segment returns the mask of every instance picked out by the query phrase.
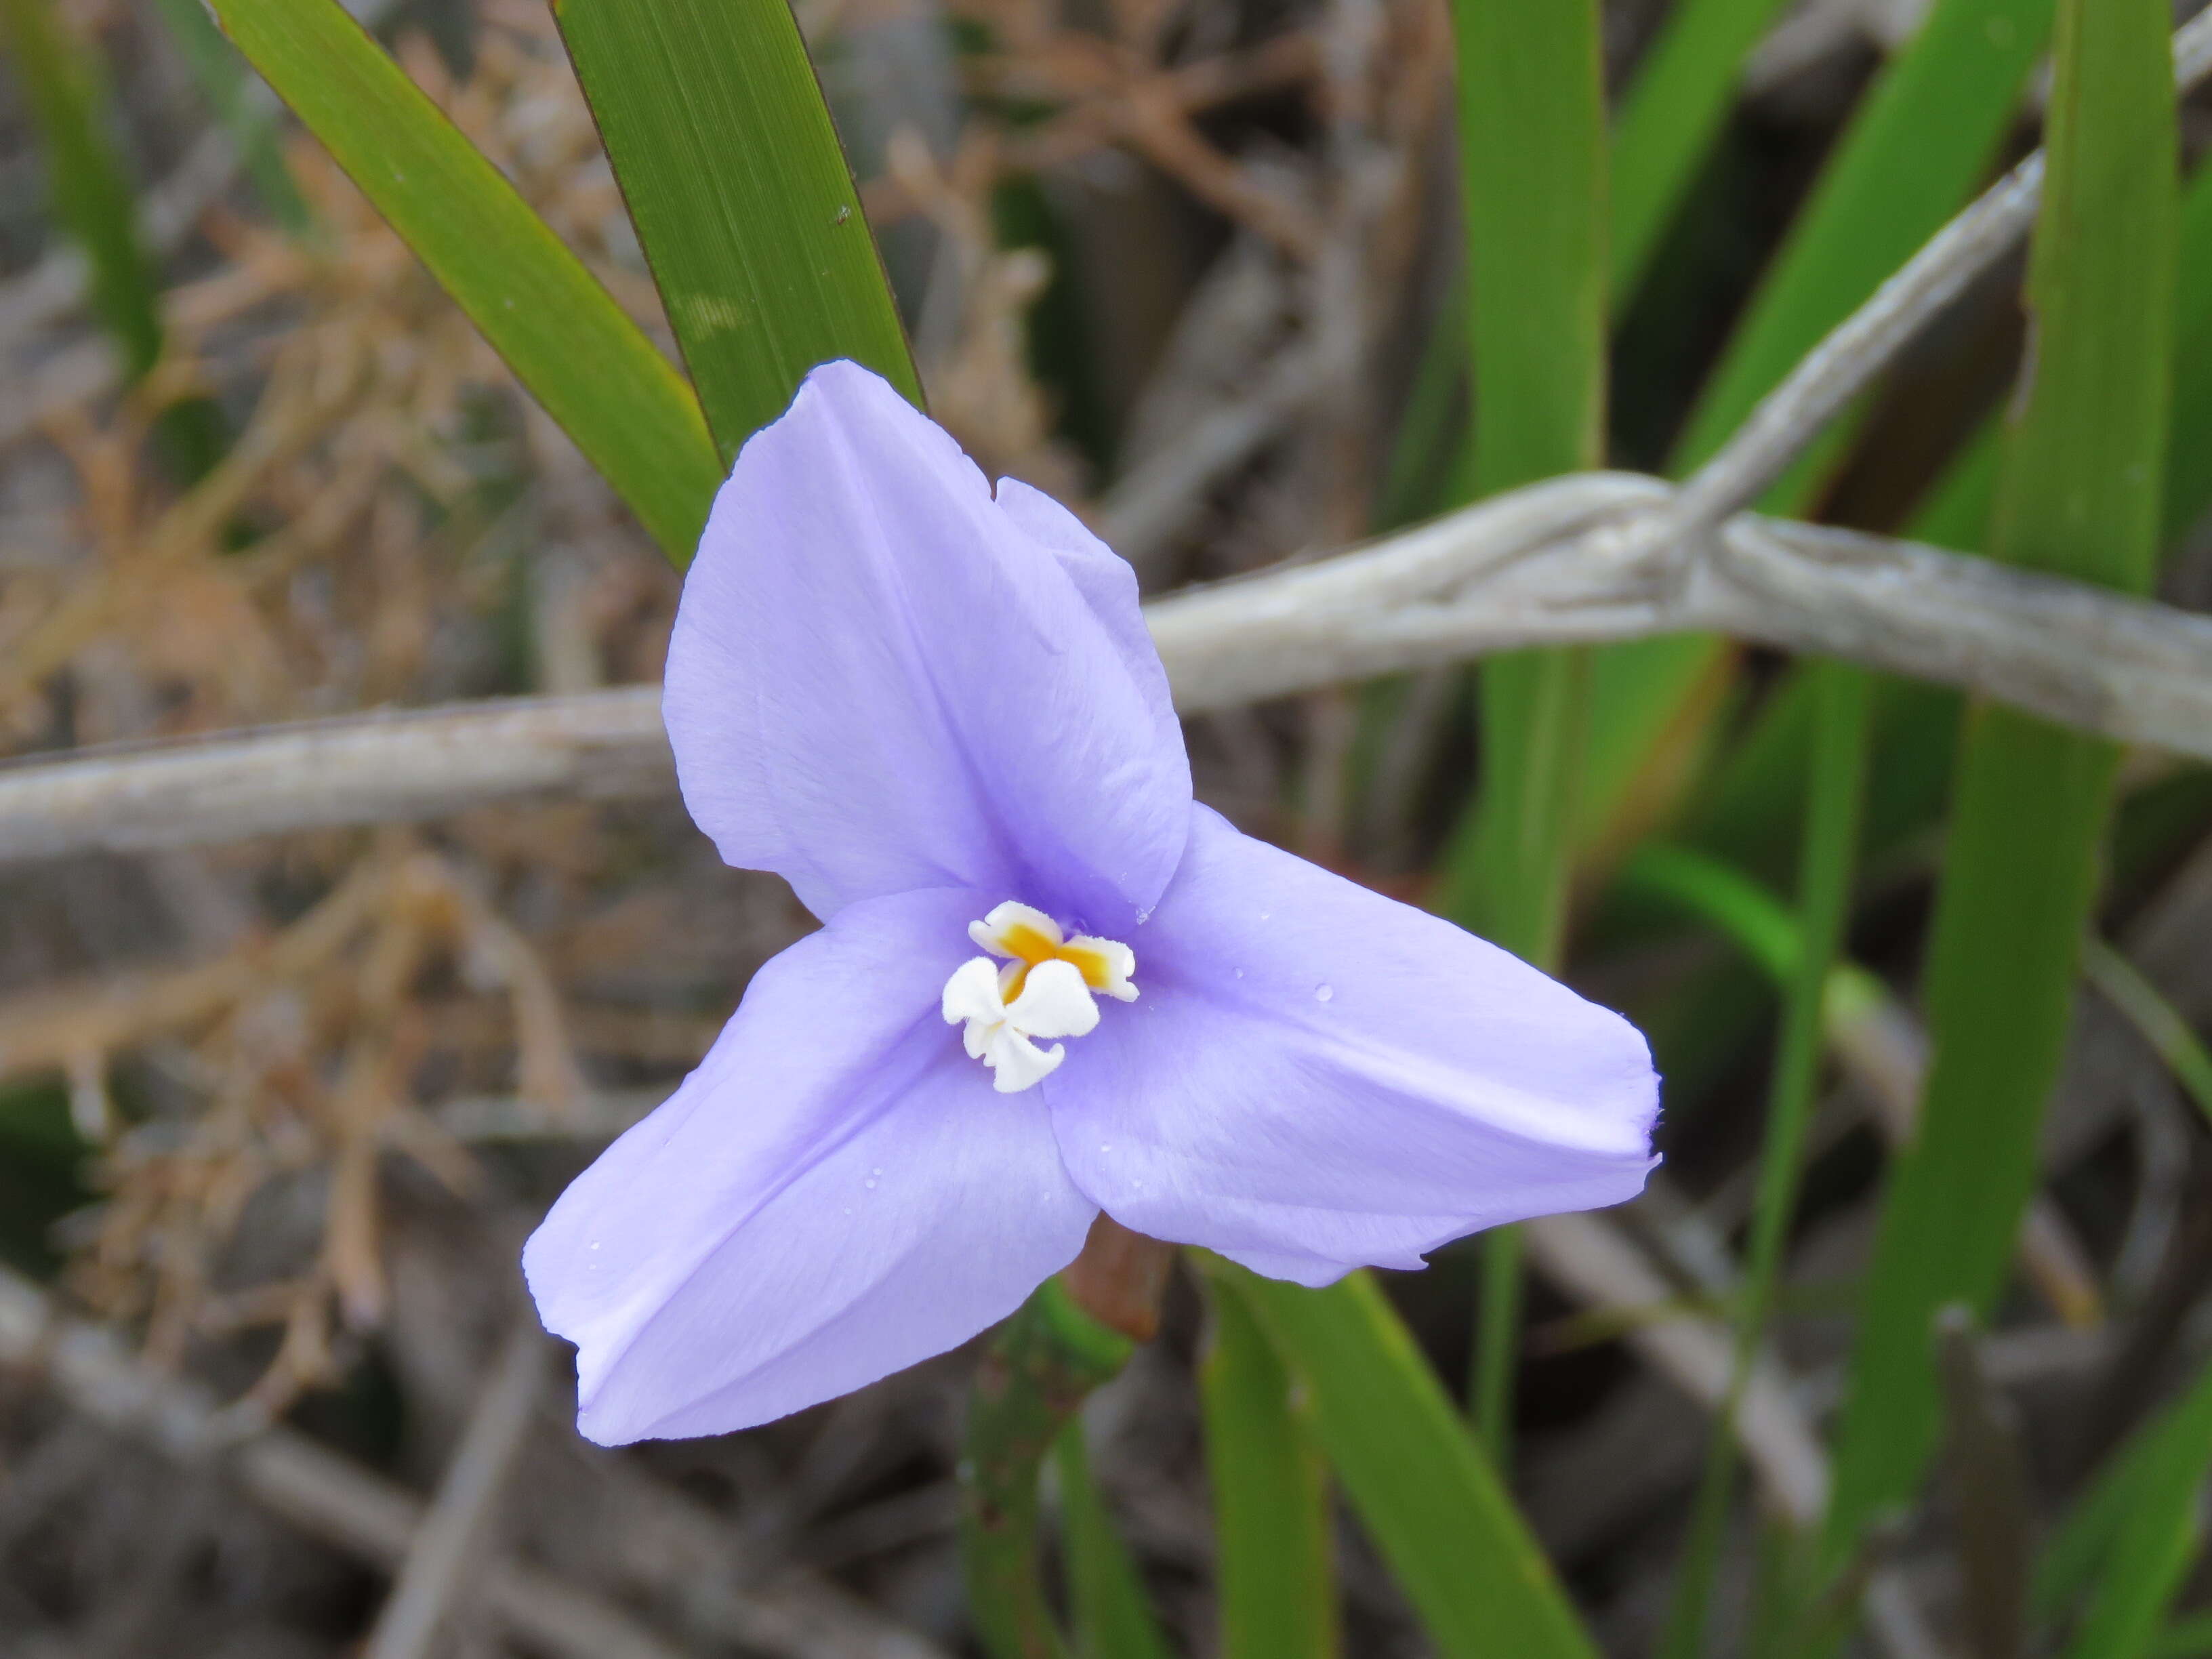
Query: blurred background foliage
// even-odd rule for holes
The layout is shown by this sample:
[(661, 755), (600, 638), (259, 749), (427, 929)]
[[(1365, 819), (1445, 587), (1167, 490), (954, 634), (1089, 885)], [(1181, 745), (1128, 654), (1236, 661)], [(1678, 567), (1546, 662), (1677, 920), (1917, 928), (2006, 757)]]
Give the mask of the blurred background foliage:
[[(0, 0), (0, 741), (26, 765), (85, 747), (404, 706), (653, 682), (689, 547), (720, 467), (811, 362), (853, 354), (917, 394), (981, 461), (1075, 504), (1156, 592), (1322, 552), (1544, 476), (1606, 465), (1680, 476), (1977, 191), (2040, 143), (2051, 173), (2035, 246), (1973, 284), (1761, 503), (1768, 511), (1915, 538), (2204, 610), (2212, 597), (2212, 184), (2194, 176), (2204, 111), (2174, 100), (2158, 0)], [(1086, 1659), (1336, 1655), (2212, 1654), (2199, 1515), (2212, 1449), (2212, 770), (1855, 668), (1697, 636), (1514, 654), (1190, 720), (1199, 793), (1247, 829), (1492, 935), (1644, 1026), (1666, 1080), (1665, 1164), (1636, 1204), (1451, 1247), (1431, 1267), (1311, 1296), (1195, 1261), (1171, 1278), (1158, 1340), (1098, 1352), (1079, 1417), (999, 1425), (1042, 1468), (1043, 1597)], [(963, 1595), (958, 1537), (967, 1352), (760, 1431), (604, 1455), (574, 1440), (514, 1279), (514, 1249), (562, 1181), (698, 1058), (755, 968), (808, 925), (780, 883), (726, 872), (669, 800), (491, 806), (434, 823), (0, 867), (0, 1644), (24, 1655), (768, 1654), (811, 1659), (1046, 1650)], [(1050, 1306), (1026, 1312), (999, 1352), (1057, 1364)]]

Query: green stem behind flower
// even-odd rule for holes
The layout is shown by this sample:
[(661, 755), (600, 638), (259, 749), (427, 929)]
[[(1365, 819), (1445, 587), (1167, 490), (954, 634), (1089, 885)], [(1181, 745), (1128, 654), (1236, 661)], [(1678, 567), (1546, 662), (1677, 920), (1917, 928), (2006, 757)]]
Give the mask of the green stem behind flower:
[(975, 1373), (960, 1473), (962, 1495), (961, 1539), (970, 1609), (978, 1637), (992, 1659), (1068, 1659), (1069, 1650), (1055, 1623), (1039, 1569), (1037, 1528), (1039, 1469), (1062, 1429), (1091, 1392), (1118, 1373), (1135, 1347), (1133, 1340), (1084, 1313), (1057, 1279), (1047, 1281), (1001, 1328)]

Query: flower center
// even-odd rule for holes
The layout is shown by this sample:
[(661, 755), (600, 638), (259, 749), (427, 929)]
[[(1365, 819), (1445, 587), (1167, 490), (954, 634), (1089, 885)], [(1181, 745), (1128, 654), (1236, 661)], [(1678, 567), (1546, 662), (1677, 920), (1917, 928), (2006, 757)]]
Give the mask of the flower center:
[(990, 956), (971, 958), (953, 973), (943, 992), (942, 1012), (948, 1024), (964, 1024), (963, 1041), (969, 1056), (983, 1060), (999, 1092), (1014, 1092), (1031, 1087), (1056, 1068), (1066, 1056), (1063, 1043), (1041, 1049), (1034, 1040), (1087, 1036), (1100, 1018), (1093, 994), (1134, 1001), (1134, 952), (1117, 941), (1090, 936), (1066, 937), (1057, 921), (1032, 908), (1010, 900), (969, 927), (969, 937)]

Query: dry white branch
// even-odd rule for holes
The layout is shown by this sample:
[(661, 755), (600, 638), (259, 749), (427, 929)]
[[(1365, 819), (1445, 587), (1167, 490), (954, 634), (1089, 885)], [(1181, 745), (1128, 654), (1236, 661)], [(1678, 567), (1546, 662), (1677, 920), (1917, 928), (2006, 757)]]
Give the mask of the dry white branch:
[(1222, 584), (1158, 602), (1147, 613), (1182, 708), (1199, 711), (1528, 644), (1602, 641), (1703, 629), (1828, 654), (1988, 695), (2062, 724), (2201, 757), (2212, 757), (2212, 619), (1912, 543), (1738, 514), (1689, 552), (1652, 534), (1679, 511), (1665, 484), (1630, 475), (1583, 473), (1534, 486), (1338, 557)]
[[(1650, 530), (1677, 511), (1668, 486), (1636, 475), (1590, 473), (1550, 480), (1344, 554), (1158, 600), (1146, 613), (1182, 709), (1197, 713), (1528, 644), (1602, 641), (1705, 629), (1948, 684), (2106, 737), (2212, 760), (2212, 618), (1899, 540), (1739, 514), (1705, 538), (1686, 562)], [(383, 714), (0, 769), (0, 863), (88, 850), (143, 851), (317, 827), (426, 819), (485, 802), (562, 795), (623, 799), (665, 794), (673, 781), (653, 687)]]
[[(1991, 269), (2025, 239), (2041, 204), (2045, 155), (2039, 149), (1956, 216), (1806, 356), (1686, 484), (1661, 540), (1672, 540), (1722, 520), (1759, 498), (1836, 415), (1888, 367), (1912, 338), (1977, 277)], [(2185, 92), (2212, 70), (2212, 10), (2187, 22), (2172, 38), (2176, 87)]]
[(658, 687), (640, 687), (556, 698), (505, 700), (415, 712), (376, 714), (266, 729), (242, 737), (189, 741), (0, 769), (0, 861), (92, 850), (125, 852), (210, 842), (292, 830), (429, 818), (481, 802), (548, 796), (641, 797), (672, 790), (672, 766), (660, 724)]

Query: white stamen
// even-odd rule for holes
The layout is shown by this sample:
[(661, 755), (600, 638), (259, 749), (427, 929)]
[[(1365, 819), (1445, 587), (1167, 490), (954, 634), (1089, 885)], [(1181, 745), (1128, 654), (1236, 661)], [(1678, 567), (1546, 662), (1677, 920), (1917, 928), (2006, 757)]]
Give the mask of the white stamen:
[(1016, 1092), (1035, 1085), (1063, 1062), (1064, 1044), (1041, 1048), (1033, 1039), (1082, 1036), (1094, 1030), (1100, 1018), (1093, 993), (1135, 1000), (1133, 951), (1117, 941), (1085, 936), (1067, 939), (1055, 921), (1030, 907), (1008, 901), (968, 930), (974, 942), (1006, 963), (980, 957), (961, 964), (945, 985), (941, 1009), (947, 1023), (963, 1024), (965, 1051), (991, 1069), (998, 1092)]

